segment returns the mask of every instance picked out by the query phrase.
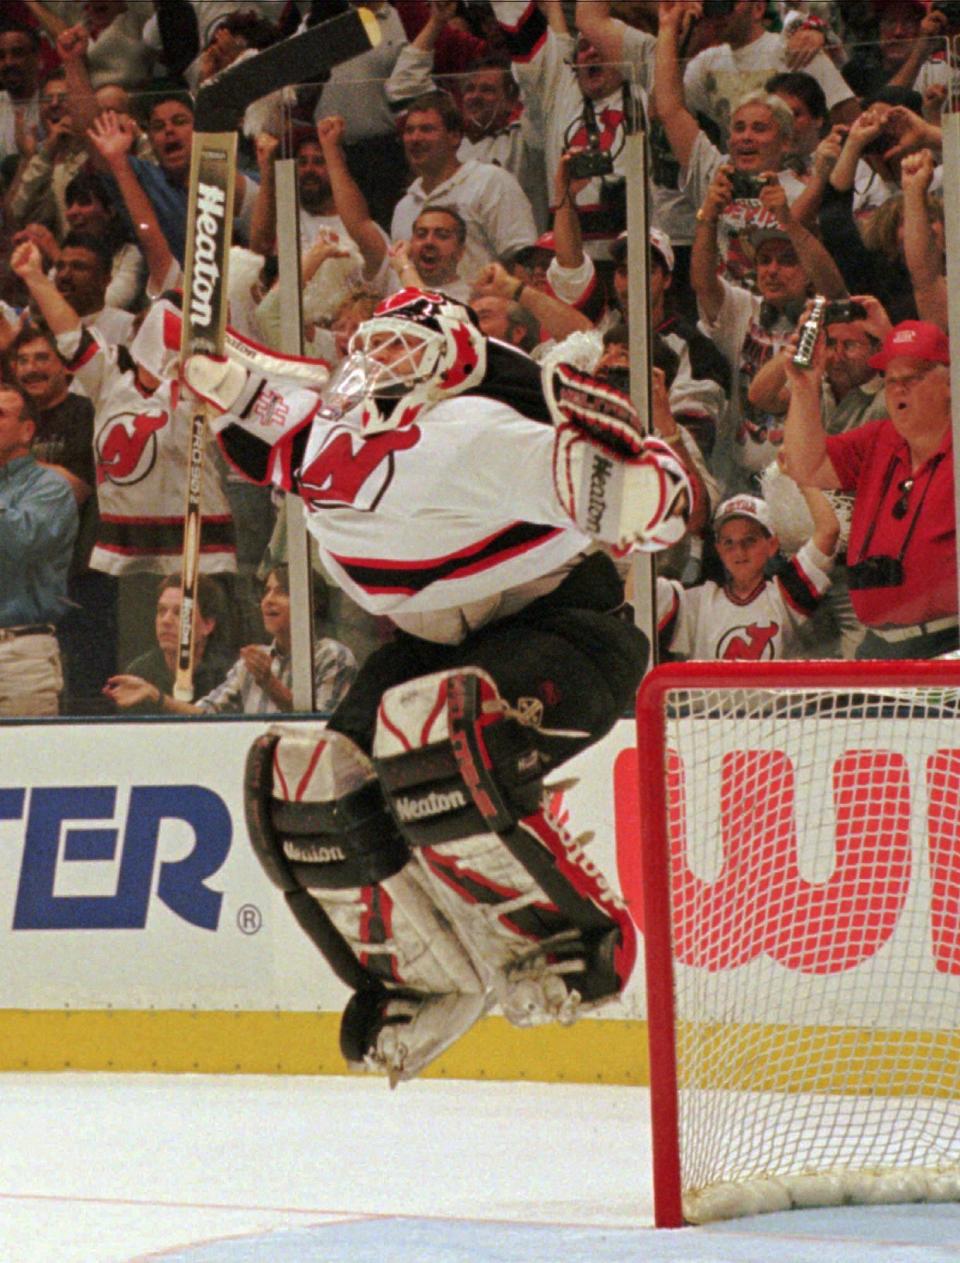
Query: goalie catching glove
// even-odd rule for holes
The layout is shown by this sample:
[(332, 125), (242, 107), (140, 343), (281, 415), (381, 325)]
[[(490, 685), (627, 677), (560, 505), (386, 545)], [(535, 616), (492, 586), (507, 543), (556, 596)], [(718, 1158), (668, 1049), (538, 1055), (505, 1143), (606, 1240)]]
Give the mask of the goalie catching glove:
[(686, 471), (667, 443), (641, 435), (638, 416), (629, 398), (618, 390), (568, 364), (551, 365), (544, 374), (544, 391), (556, 429), (554, 476), (559, 499), (570, 516), (585, 533), (622, 551), (655, 551), (672, 546), (684, 536), (693, 494)]

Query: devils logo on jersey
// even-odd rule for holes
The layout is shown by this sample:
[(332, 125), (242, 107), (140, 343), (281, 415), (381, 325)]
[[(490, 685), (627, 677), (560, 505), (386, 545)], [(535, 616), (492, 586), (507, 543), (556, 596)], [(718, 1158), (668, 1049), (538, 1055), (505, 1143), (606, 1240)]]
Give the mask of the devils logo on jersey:
[(348, 506), (363, 512), (373, 512), (393, 479), (395, 452), (415, 447), (421, 436), (420, 429), (414, 425), (407, 428), (379, 433), (365, 439), (342, 427), (332, 427), (317, 454), (302, 469), (299, 482), (301, 493), (311, 510)]
[(780, 629), (776, 622), (763, 627), (754, 623), (728, 630), (723, 636), (718, 644), (716, 658), (724, 660), (746, 660), (751, 661), (772, 660), (775, 656), (774, 641)]
[[(596, 144), (601, 151), (610, 151), (619, 146), (615, 144), (619, 139), (625, 119), (625, 115), (622, 109), (613, 107), (604, 107), (597, 116), (599, 134)], [(585, 122), (581, 122), (566, 142), (566, 147), (572, 149), (583, 149), (591, 146), (591, 137)]]
[(98, 433), (96, 444), (97, 484), (108, 481), (118, 485), (130, 485), (138, 483), (149, 475), (157, 461), (157, 434), (169, 421), (169, 413), (162, 411), (137, 414), (121, 413), (106, 424)]

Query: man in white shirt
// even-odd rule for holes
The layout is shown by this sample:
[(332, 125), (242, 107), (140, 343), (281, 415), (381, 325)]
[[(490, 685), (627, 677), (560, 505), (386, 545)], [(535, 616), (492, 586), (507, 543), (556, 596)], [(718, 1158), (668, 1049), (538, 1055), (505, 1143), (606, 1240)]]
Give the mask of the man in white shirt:
[(416, 99), (408, 110), (402, 135), (407, 161), (416, 178), (394, 211), (390, 236), (395, 241), (411, 239), (415, 221), (427, 202), (454, 207), (466, 224), (466, 240), (459, 276), (468, 281), (487, 264), (538, 239), (530, 203), (514, 177), (499, 167), (471, 159), (461, 163), (457, 153), (463, 136), (462, 116), (450, 97), (437, 91)]
[(454, 93), (460, 99), (465, 129), (459, 152), (462, 162), (470, 158), (499, 165), (516, 177), (533, 205), (538, 224), (547, 222), (547, 203), (542, 144), (519, 97), (519, 90), (508, 61), (496, 56), (487, 56), (472, 63), (463, 76), (444, 76), (442, 83), (433, 77), (435, 48), (444, 29), (456, 15), (456, 4), (448, 1), (431, 5), (429, 18), (410, 44), (403, 47), (385, 87), (386, 95), (397, 110), (402, 111), (408, 102), (438, 86)]

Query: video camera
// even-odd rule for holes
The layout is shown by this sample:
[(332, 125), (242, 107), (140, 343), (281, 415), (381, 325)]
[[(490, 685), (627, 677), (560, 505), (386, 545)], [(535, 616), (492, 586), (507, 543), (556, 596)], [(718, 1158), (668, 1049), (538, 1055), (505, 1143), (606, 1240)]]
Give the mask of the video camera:
[(824, 318), (824, 325), (839, 323), (849, 323), (867, 318), (867, 309), (861, 304), (851, 300), (841, 300), (828, 303), (825, 309)]

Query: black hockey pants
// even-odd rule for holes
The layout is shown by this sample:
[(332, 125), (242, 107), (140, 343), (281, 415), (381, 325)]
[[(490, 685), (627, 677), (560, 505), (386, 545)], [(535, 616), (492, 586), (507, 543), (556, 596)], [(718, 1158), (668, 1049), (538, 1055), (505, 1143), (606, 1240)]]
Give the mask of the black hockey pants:
[(471, 665), (485, 670), (495, 681), (503, 698), (514, 707), (522, 699), (534, 699), (543, 705), (540, 727), (586, 733), (586, 737), (543, 735), (536, 744), (554, 767), (603, 736), (629, 707), (646, 665), (648, 648), (645, 636), (635, 627), (624, 608), (622, 583), (608, 556), (596, 552), (580, 562), (554, 591), (530, 604), (515, 615), (485, 625), (456, 645), (437, 644), (404, 633), (369, 656), (348, 694), (327, 724), (352, 738), (366, 753), (371, 751), (379, 701), (386, 690), (405, 681), (437, 672)]

